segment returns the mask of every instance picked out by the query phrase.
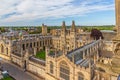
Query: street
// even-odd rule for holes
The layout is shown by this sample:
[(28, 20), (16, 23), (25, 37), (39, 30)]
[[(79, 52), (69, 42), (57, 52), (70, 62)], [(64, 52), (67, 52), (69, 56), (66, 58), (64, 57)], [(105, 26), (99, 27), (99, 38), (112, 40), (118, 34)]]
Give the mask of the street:
[(39, 78), (32, 74), (28, 72), (24, 72), (24, 70), (12, 63), (6, 60), (3, 59), (1, 60), (0, 61), (3, 68), (3, 70), (7, 70), (9, 74), (10, 75), (17, 80), (43, 80)]

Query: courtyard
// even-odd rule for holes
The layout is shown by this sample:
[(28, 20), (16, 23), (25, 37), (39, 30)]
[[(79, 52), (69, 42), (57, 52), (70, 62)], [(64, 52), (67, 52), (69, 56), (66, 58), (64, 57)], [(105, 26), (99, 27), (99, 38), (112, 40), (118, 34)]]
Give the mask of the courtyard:
[(40, 59), (45, 60), (46, 54), (45, 56), (45, 51), (43, 50), (39, 51), (38, 51), (35, 56), (36, 58)]

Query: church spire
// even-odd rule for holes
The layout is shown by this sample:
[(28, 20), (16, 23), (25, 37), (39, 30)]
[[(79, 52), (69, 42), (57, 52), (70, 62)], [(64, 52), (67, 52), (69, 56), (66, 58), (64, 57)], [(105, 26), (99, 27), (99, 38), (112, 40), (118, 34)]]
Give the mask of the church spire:
[(75, 31), (75, 21), (73, 19), (72, 24), (71, 31)]
[(66, 28), (65, 21), (63, 21), (62, 24), (62, 30), (64, 30), (65, 32)]

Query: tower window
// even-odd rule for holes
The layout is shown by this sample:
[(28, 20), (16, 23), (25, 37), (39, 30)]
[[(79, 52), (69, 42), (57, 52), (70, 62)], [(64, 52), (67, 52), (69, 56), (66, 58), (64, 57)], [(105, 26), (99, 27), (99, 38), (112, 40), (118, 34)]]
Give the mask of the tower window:
[(54, 74), (52, 73), (54, 73), (53, 69), (54, 65), (53, 67), (53, 62), (50, 62), (50, 73)]

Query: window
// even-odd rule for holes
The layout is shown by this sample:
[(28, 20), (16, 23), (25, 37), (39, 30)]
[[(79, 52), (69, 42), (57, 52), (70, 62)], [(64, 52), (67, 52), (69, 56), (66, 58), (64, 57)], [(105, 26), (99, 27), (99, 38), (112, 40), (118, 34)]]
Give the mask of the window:
[(36, 44), (34, 41), (34, 46), (35, 48)]
[(32, 43), (30, 43), (30, 47), (32, 48)]
[(37, 42), (37, 48), (39, 46), (39, 42)]
[(25, 44), (22, 45), (23, 50), (25, 50)]
[(50, 62), (50, 73), (54, 74), (53, 73), (53, 69), (54, 65), (53, 67), (53, 62)]
[(60, 77), (65, 80), (69, 80), (70, 79), (69, 75), (70, 77), (70, 72), (69, 68), (66, 63), (67, 62), (61, 62), (60, 65)]
[(82, 73), (78, 73), (78, 80), (84, 80), (84, 75)]
[(6, 54), (8, 54), (8, 48), (6, 48)]
[(4, 47), (5, 46), (1, 45), (1, 53), (4, 53)]
[(40, 48), (42, 45), (42, 41), (40, 41)]

